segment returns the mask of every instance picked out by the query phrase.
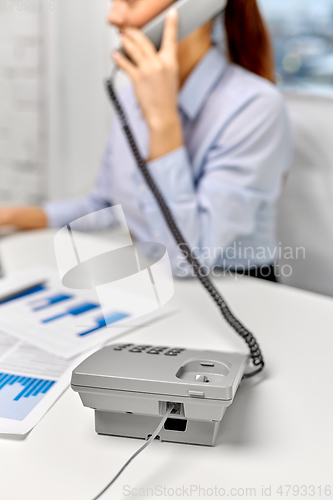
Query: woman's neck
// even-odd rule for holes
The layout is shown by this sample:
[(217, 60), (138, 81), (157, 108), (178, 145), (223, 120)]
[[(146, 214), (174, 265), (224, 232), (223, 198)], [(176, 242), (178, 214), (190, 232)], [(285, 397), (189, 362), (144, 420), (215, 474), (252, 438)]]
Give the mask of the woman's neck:
[(178, 44), (178, 50), (179, 73), (180, 81), (180, 88), (181, 88), (192, 71), (206, 53), (212, 47), (211, 34), (213, 22), (209, 22), (194, 32)]

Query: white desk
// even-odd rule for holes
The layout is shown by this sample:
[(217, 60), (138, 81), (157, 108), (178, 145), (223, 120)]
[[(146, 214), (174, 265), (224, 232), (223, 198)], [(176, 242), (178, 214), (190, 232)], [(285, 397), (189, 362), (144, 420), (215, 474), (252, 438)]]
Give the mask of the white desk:
[[(223, 419), (217, 447), (213, 448), (155, 442), (135, 460), (103, 499), (142, 498), (167, 498), (205, 498), (197, 492), (190, 495), (190, 485), (205, 488), (226, 488), (225, 496), (237, 498), (264, 498), (262, 487), (272, 487), (271, 499), (296, 498), (285, 486), (281, 497), (276, 491), (280, 485), (315, 485), (315, 495), (309, 487), (306, 495), (298, 494), (299, 498), (333, 498), (333, 403), (332, 392), (333, 370), (333, 333), (332, 328), (333, 300), (318, 295), (243, 277), (236, 282), (232, 279), (216, 280), (217, 284), (234, 311), (255, 334), (260, 342), (267, 364), (264, 379), (257, 383), (253, 380), (243, 382), (232, 405)], [(134, 451), (141, 446), (143, 441), (95, 435), (93, 411), (83, 407), (77, 394), (68, 390), (24, 441), (1, 440), (0, 445), (0, 461), (1, 465), (0, 500), (90, 500), (102, 489)], [(230, 330), (200, 285), (194, 281), (177, 281), (173, 301), (180, 309), (179, 313), (122, 338), (127, 341), (223, 350), (224, 347), (247, 351), (241, 340)], [(5, 269), (13, 269), (29, 263), (54, 263), (51, 231), (28, 235), (19, 235), (2, 241), (1, 247)], [(130, 497), (124, 485), (134, 488), (166, 487), (170, 491), (160, 495), (147, 491), (134, 491)], [(325, 485), (332, 485), (332, 496), (325, 495)], [(221, 490), (211, 496), (223, 499)], [(248, 491), (246, 496), (246, 488), (256, 488), (256, 493)], [(237, 493), (230, 488), (244, 488)], [(179, 489), (187, 488), (188, 496)]]

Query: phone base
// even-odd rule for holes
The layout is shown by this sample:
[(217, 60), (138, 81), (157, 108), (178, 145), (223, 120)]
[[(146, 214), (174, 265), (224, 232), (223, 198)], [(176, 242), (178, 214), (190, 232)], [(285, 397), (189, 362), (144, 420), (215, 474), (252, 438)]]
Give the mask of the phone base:
[[(152, 430), (156, 429), (161, 420), (160, 416), (137, 415), (130, 413), (123, 413), (95, 410), (95, 429), (98, 434), (135, 438), (147, 440), (151, 436)], [(211, 446), (215, 445), (220, 425), (221, 422), (210, 421), (188, 420), (181, 418), (172, 418), (167, 419), (164, 427), (160, 432), (156, 439), (167, 442)]]

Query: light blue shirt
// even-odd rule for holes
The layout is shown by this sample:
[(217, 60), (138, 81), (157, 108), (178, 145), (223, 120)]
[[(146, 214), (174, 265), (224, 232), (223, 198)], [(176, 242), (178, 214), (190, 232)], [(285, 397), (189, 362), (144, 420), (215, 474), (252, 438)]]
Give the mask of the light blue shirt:
[[(282, 96), (276, 87), (266, 80), (234, 64), (230, 64), (215, 45), (207, 53), (187, 79), (179, 94), (179, 110), (183, 126), (184, 146), (148, 163), (150, 172), (166, 200), (181, 231), (202, 262), (210, 268), (220, 266), (224, 268), (270, 264), (277, 258), (278, 247), (276, 234), (277, 204), (290, 160), (291, 136), (288, 118)], [(163, 243), (167, 247), (174, 273), (179, 276), (188, 275), (188, 269), (153, 196), (136, 164), (117, 116), (113, 122), (96, 187), (86, 198), (46, 204), (45, 208), (50, 227), (61, 227), (74, 220), (112, 205), (121, 204), (131, 233), (139, 241)], [(147, 158), (149, 153), (149, 133), (131, 84), (120, 95), (142, 156)], [(117, 222), (104, 213), (103, 217), (96, 217), (94, 227), (82, 226), (82, 230), (103, 229)]]

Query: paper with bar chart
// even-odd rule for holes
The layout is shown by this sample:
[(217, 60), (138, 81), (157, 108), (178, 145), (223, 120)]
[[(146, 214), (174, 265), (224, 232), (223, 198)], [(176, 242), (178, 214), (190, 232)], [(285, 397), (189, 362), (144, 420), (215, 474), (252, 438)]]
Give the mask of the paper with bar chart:
[(0, 436), (14, 437), (25, 436), (38, 422), (68, 386), (72, 370), (83, 358), (82, 356), (70, 361), (41, 350), (4, 332), (0, 331)]
[(55, 381), (21, 376), (14, 374), (0, 373), (0, 417), (9, 418), (16, 420), (23, 420), (38, 403), (55, 383)]
[(152, 312), (133, 324), (121, 324), (125, 319), (137, 315), (140, 307), (140, 300), (136, 301), (127, 294), (116, 297), (112, 305), (102, 315), (98, 299), (94, 297), (91, 290), (70, 290), (62, 286), (57, 274), (52, 269), (44, 268), (22, 270), (0, 281), (0, 300), (7, 296), (12, 297), (0, 303), (0, 434), (13, 437), (24, 436), (33, 428), (69, 385), (72, 371), (81, 361), (112, 338), (160, 317), (174, 310), (169, 307), (165, 307)]
[[(0, 304), (0, 329), (20, 339), (48, 352), (68, 359), (79, 355), (100, 345), (113, 338), (117, 337), (138, 326), (142, 325), (168, 313), (172, 310), (168, 306), (155, 310), (141, 318), (140, 311), (147, 306), (142, 302), (147, 300), (118, 290), (102, 309), (100, 301), (93, 290), (74, 290), (63, 287), (57, 273), (49, 269), (44, 272), (45, 278), (45, 283), (39, 284), (30, 289), (20, 293)], [(29, 273), (35, 280), (36, 272), (31, 270), (21, 271), (26, 283)], [(13, 385), (8, 384), (8, 390), (24, 382), (15, 381)], [(0, 279), (0, 295), (4, 293), (4, 288)]]

